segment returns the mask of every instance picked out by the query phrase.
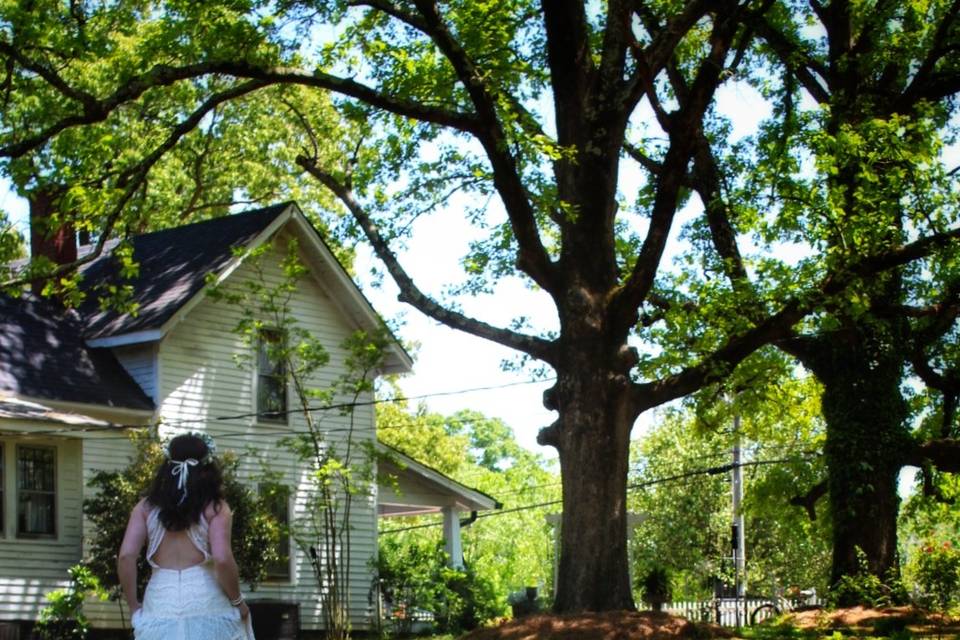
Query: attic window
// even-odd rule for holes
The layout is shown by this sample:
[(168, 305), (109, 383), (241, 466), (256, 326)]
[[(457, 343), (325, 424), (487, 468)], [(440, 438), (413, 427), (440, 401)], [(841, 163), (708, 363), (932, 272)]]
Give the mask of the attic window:
[(257, 413), (259, 422), (287, 424), (287, 401), (286, 372), (283, 361), (279, 353), (281, 346), (281, 334), (278, 330), (265, 329), (260, 332), (258, 343), (257, 372)]

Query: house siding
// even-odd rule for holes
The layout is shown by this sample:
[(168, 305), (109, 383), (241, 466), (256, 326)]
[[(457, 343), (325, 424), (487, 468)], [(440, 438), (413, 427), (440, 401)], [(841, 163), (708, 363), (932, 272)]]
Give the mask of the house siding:
[[(162, 434), (188, 430), (207, 430), (215, 439), (220, 452), (231, 450), (241, 455), (240, 473), (255, 487), (264, 463), (291, 488), (295, 507), (293, 518), (302, 513), (309, 498), (308, 475), (292, 454), (276, 444), (279, 439), (295, 431), (307, 430), (303, 414), (291, 412), (288, 425), (260, 424), (254, 419), (255, 372), (237, 366), (236, 357), (252, 355), (252, 351), (234, 331), (241, 318), (241, 309), (208, 296), (189, 311), (159, 345), (156, 362), (158, 403)], [(339, 346), (352, 330), (318, 283), (306, 277), (289, 303), (300, 326), (322, 341), (330, 355), (330, 363), (317, 373), (312, 383), (320, 388), (330, 386), (344, 373), (346, 352)], [(354, 628), (364, 628), (370, 625), (368, 595), (372, 578), (368, 562), (376, 553), (376, 490), (368, 497), (353, 500), (351, 560), (350, 611)], [(318, 591), (308, 555), (292, 544), (293, 567), (291, 584), (263, 584), (248, 599), (271, 598), (300, 602), (301, 627), (314, 630), (323, 626)], [(355, 440), (374, 440), (374, 413), (371, 405), (358, 407), (354, 415)], [(324, 428), (331, 429), (330, 442), (344, 444), (344, 433), (350, 426), (349, 417), (332, 410), (321, 417)], [(261, 258), (267, 285), (277, 285), (283, 280), (278, 254), (271, 252)], [(120, 627), (117, 605), (97, 606), (96, 626)], [(252, 267), (243, 264), (229, 278), (225, 286), (229, 289), (257, 276)], [(297, 400), (290, 394), (287, 407), (295, 408)], [(108, 446), (96, 455), (111, 456)], [(360, 402), (372, 400), (370, 395), (360, 398)], [(270, 456), (261, 460), (256, 451)]]
[(118, 347), (112, 350), (114, 355), (124, 368), (143, 390), (145, 394), (156, 402), (158, 398), (157, 393), (157, 380), (156, 343), (149, 343)]
[[(3, 435), (0, 439), (3, 449), (3, 491), (4, 529), (0, 538), (0, 620), (33, 620), (46, 603), (43, 595), (68, 584), (68, 569), (80, 559), (82, 500), (81, 441), (75, 438), (52, 438), (37, 436), (26, 438)], [(48, 539), (25, 539), (17, 537), (16, 526), (17, 511), (16, 480), (16, 448), (21, 445), (55, 448), (56, 480), (56, 536)], [(35, 424), (3, 420), (3, 428), (12, 431), (26, 431), (37, 428)]]

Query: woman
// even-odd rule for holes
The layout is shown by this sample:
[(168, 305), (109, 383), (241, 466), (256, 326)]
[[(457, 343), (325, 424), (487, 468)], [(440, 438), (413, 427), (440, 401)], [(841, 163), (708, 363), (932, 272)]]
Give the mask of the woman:
[[(130, 516), (118, 557), (117, 567), (120, 585), (129, 608), (135, 640), (253, 640), (249, 610), (240, 591), (238, 569), (231, 550), (231, 510), (223, 498), (222, 472), (213, 457), (215, 450), (212, 439), (207, 434), (189, 433), (173, 437), (166, 449), (166, 458), (157, 470), (147, 496), (135, 506)], [(137, 561), (145, 543), (147, 547), (146, 559), (153, 570), (141, 604), (137, 599)]]

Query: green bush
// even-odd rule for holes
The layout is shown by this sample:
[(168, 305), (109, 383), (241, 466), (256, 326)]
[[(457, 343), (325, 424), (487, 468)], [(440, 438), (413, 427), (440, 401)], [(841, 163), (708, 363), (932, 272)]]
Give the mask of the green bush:
[(650, 604), (655, 611), (661, 611), (664, 603), (670, 602), (672, 596), (671, 579), (667, 569), (661, 566), (653, 566), (644, 577), (640, 585), (643, 595), (644, 601)]
[[(111, 599), (118, 599), (120, 594), (116, 568), (116, 557), (126, 529), (128, 515), (147, 490), (157, 467), (164, 460), (163, 446), (153, 430), (149, 432), (131, 432), (130, 438), (134, 448), (134, 454), (127, 467), (117, 472), (97, 471), (89, 482), (89, 486), (96, 490), (94, 496), (83, 501), (83, 513), (94, 526), (89, 545), (89, 554), (83, 563), (109, 593)], [(237, 469), (239, 460), (235, 454), (228, 452), (219, 456), (223, 469), (225, 497), (233, 512), (233, 551), (240, 570), (240, 578), (254, 587), (266, 577), (266, 570), (270, 563), (276, 561), (280, 531), (280, 527), (261, 500), (239, 480)], [(138, 565), (138, 587), (141, 594), (151, 572), (142, 553)]]
[(859, 570), (857, 574), (843, 576), (832, 586), (827, 598), (829, 607), (846, 607), (860, 605), (877, 608), (903, 604), (908, 601), (908, 594), (899, 576), (894, 573), (888, 574), (882, 578), (869, 571), (866, 555), (861, 549), (857, 548)]
[(922, 593), (922, 604), (940, 611), (947, 612), (960, 601), (960, 552), (949, 542), (936, 543), (931, 542), (923, 546), (916, 558), (914, 572), (918, 586)]
[(413, 614), (420, 612), (433, 613), (436, 633), (457, 633), (471, 630), (503, 614), (503, 604), (489, 581), (479, 576), (470, 568), (459, 570), (450, 568), (441, 542), (393, 539), (381, 536), (376, 568), (382, 595), (391, 608), (394, 631), (402, 635), (409, 635), (413, 630)]
[(87, 567), (77, 565), (69, 568), (70, 584), (67, 588), (53, 591), (46, 595), (49, 604), (41, 611), (34, 631), (40, 640), (85, 640), (89, 631), (89, 624), (81, 609), (86, 596), (105, 598), (106, 595), (98, 580)]

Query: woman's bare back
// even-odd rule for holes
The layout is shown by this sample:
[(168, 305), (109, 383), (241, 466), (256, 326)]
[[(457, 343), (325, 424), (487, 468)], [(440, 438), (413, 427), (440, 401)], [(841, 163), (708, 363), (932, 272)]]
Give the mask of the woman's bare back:
[(182, 570), (203, 563), (205, 559), (204, 555), (193, 542), (186, 531), (166, 531), (152, 559), (157, 566), (164, 569)]
[[(153, 562), (162, 569), (183, 570), (203, 563), (206, 559), (203, 553), (194, 542), (187, 531), (174, 531), (166, 530), (160, 543), (152, 558)], [(203, 517), (208, 521), (214, 517), (218, 511), (213, 505), (209, 505), (204, 511)]]

